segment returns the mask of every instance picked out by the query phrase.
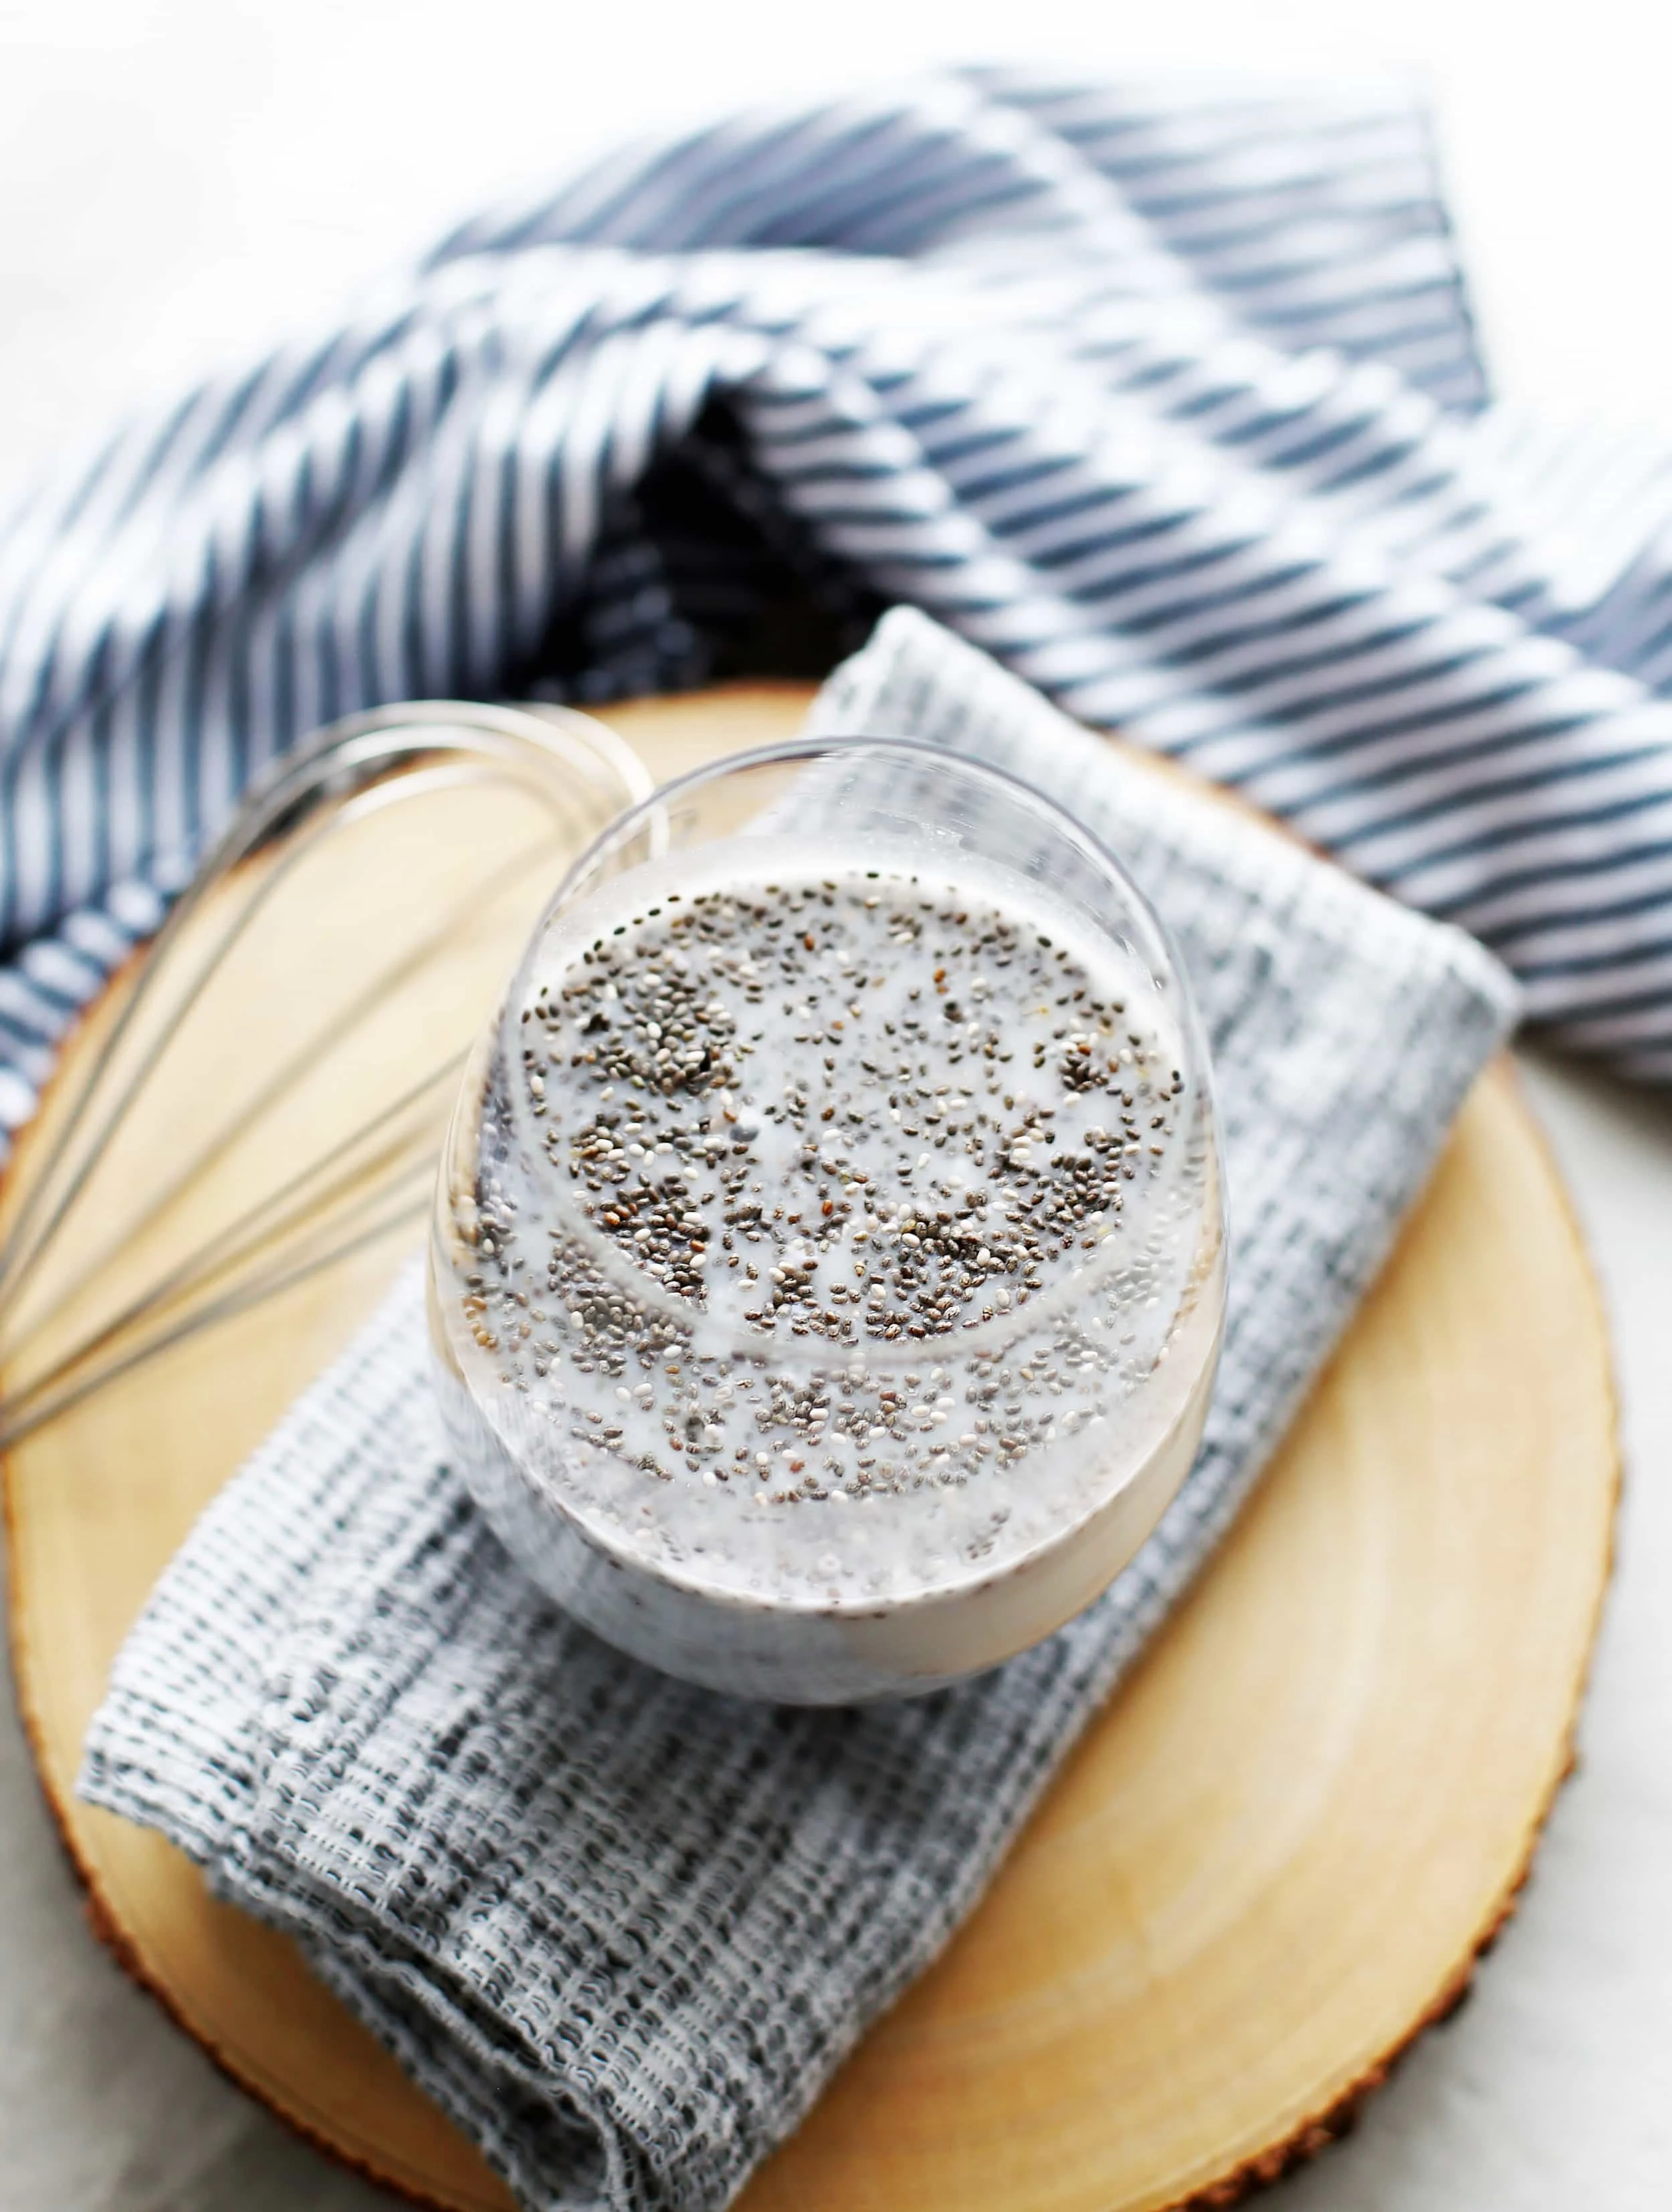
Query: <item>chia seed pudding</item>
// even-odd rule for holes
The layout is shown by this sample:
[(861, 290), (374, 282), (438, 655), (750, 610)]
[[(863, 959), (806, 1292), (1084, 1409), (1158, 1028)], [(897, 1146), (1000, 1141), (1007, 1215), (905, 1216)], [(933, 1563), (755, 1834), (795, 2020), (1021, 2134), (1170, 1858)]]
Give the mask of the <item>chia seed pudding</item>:
[[(1018, 1582), (1013, 1621), (982, 1632), (1013, 1650), (1041, 1631), (1024, 1593), (1047, 1561), (1059, 1606), (1077, 1573), (1109, 1580), (1108, 1544), (1078, 1568), (1062, 1540), (1131, 1502), (1128, 1557), (1195, 1452), (1223, 1305), (1213, 1119), (1174, 1011), (1139, 957), (1097, 937), (1038, 884), (961, 858), (956, 876), (848, 842), (744, 836), (608, 879), (555, 922), (460, 1110), (430, 1298), (444, 1415), (461, 1472), (524, 1563), (584, 1620), (643, 1657), (717, 1686), (818, 1700), (927, 1686), (1000, 1656), (936, 1601)], [(749, 1622), (766, 1612), (796, 1618), (796, 1660), (756, 1664)], [(854, 1659), (857, 1624), (875, 1648)]]

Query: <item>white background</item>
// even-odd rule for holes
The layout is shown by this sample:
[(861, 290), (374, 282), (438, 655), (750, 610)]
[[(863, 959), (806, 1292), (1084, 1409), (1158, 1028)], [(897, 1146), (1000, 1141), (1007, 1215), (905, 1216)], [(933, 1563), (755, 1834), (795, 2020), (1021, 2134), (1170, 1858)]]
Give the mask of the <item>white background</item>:
[[(777, 93), (814, 91), (948, 59), (1042, 58), (1104, 72), (1186, 67), (1328, 76), (1395, 65), (1420, 73), (1437, 110), (1450, 191), (1498, 391), (1561, 416), (1595, 413), (1671, 432), (1672, 28), (1664, 0), (1385, 0), (1371, 9), (1333, 0), (843, 0), (836, 7), (466, 0), (0, 0), (0, 489), (123, 406), (317, 313), (482, 200), (559, 170), (615, 136)], [(1672, 2183), (1672, 1106), (1550, 1063), (1529, 1062), (1529, 1080), (1573, 1187), (1613, 1310), (1624, 1404), (1628, 1479), (1619, 1567), (1582, 1736), (1583, 1767), (1558, 1806), (1521, 1911), (1456, 2021), (1425, 2039), (1347, 2143), (1273, 2198), (1274, 2212), (1661, 2212)], [(18, 2212), (269, 2212), (373, 2207), (381, 2197), (318, 2160), (233, 2091), (123, 1978), (86, 1932), (9, 1709), (0, 1710), (0, 2208)]]

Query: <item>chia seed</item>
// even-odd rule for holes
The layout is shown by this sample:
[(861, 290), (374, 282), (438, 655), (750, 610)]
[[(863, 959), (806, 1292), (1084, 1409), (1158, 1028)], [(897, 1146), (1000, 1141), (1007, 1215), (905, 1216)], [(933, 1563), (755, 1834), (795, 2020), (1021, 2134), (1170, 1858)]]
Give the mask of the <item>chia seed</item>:
[(496, 1063), (482, 1096), (476, 1185), (455, 1208), (471, 1265), (460, 1277), (461, 1367), (487, 1358), (550, 1425), (551, 1480), (672, 1563), (743, 1549), (743, 1522), (844, 1513), (834, 1539), (846, 1587), (879, 1596), (929, 1571), (922, 1547), (865, 1535), (872, 1516), (917, 1498), (942, 1552), (986, 1560), (1001, 1543), (1022, 1545), (1063, 1485), (1066, 1443), (1096, 1473), (1087, 1433), (1139, 1390), (1190, 1306), (1213, 1153), (1201, 1104), (1180, 1078), (1178, 1037), (1142, 969), (1035, 906), (971, 882), (824, 862), (745, 874), (738, 841), (729, 876), (697, 878), (550, 940), (552, 963), (519, 1017), (520, 1064)]

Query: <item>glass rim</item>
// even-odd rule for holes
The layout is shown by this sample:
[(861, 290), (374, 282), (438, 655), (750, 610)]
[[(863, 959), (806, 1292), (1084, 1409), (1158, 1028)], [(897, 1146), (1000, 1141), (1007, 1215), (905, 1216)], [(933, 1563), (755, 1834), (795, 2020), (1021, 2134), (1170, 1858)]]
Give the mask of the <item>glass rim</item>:
[[(530, 1001), (531, 969), (552, 922), (590, 872), (681, 795), (733, 776), (863, 750), (915, 760), (1018, 799), (1085, 853), (1122, 892), (1150, 944), (1132, 947), (1168, 996), (1177, 1026), (1182, 1072), (1207, 1112), (1210, 1140), (1217, 1150), (1218, 1136), (1207, 1052), (1189, 983), (1169, 932), (1123, 862), (1098, 836), (1024, 776), (920, 738), (834, 732), (785, 739), (720, 757), (672, 778), (620, 812), (572, 862), (542, 911), (512, 977), (496, 1024), (499, 1055), (507, 1071), (514, 1138), (531, 1162), (544, 1156), (538, 1125), (513, 1073), (520, 1066), (522, 1010)], [(1124, 1259), (1119, 1233), (1106, 1235), (1087, 1261), (1043, 1292), (988, 1318), (913, 1339), (786, 1337), (713, 1321), (707, 1312), (635, 1267), (568, 1194), (554, 1173), (549, 1186), (550, 1207), (608, 1284), (692, 1340), (686, 1357), (825, 1368), (841, 1365), (908, 1367), (1002, 1350), (1020, 1336), (1056, 1320)], [(1169, 1181), (1181, 1172), (1176, 1158), (1168, 1163)]]

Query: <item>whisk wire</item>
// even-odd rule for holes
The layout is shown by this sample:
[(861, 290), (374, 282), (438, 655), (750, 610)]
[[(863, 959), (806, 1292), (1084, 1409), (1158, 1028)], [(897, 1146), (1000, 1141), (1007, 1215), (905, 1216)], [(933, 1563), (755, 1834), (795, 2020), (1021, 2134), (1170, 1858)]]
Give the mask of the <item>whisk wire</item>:
[[(219, 839), (165, 920), (59, 1115), (0, 1240), (0, 1448), (15, 1443), (151, 1358), (418, 1222), (426, 1212), (441, 1133), (468, 1049), (445, 1050), (409, 1081), (400, 1073), (435, 1024), (477, 1026), (489, 1009), (468, 1004), (483, 956), (502, 935), (508, 962), (531, 917), (516, 903), (617, 809), (649, 794), (650, 779), (636, 757), (608, 731), (579, 715), (423, 702), (354, 718), (324, 732), (277, 768)], [(404, 830), (364, 881), (341, 860), (330, 865), (356, 901), (388, 890), (404, 913), (362, 927), (345, 1001), (292, 1044), (280, 1025), (281, 1055), (159, 1181), (112, 1227), (100, 1174), (140, 1099), (174, 1051), (197, 1049), (183, 1035), (194, 1012), (237, 1002), (205, 998), (264, 916), (277, 915), (307, 865), (349, 830), (401, 804), (498, 784), (514, 794), (525, 835), (505, 842), (503, 813), (486, 816), (491, 863), (456, 888), (473, 816), (447, 820), (441, 843), (450, 892), (437, 911), (423, 912), (423, 883), (403, 875)], [(348, 1103), (376, 1085), (386, 1043), (398, 1094), (322, 1138), (319, 1150), (246, 1205), (228, 1164), (287, 1105), (301, 1109), (271, 1153), (334, 1115), (335, 1083)], [(183, 1202), (223, 1212), (230, 1191), (234, 1210), (180, 1253), (161, 1250), (154, 1275), (64, 1343), (67, 1321), (142, 1248)], [(397, 951), (362, 981), (355, 970), (386, 927)], [(468, 964), (440, 981), (439, 963), (463, 952)], [(46, 1366), (28, 1374), (27, 1355), (45, 1342)], [(540, 825), (530, 838), (521, 808), (532, 800)], [(62, 1270), (51, 1262), (61, 1239), (70, 1259)], [(149, 1109), (167, 1126), (168, 1093)]]

